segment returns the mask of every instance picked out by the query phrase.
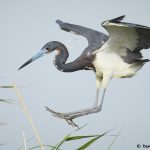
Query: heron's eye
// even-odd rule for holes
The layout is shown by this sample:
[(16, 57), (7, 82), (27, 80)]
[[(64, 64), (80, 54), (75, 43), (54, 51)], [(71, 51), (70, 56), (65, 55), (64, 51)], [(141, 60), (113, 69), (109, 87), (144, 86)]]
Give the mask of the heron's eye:
[(46, 48), (46, 50), (49, 50), (49, 48)]

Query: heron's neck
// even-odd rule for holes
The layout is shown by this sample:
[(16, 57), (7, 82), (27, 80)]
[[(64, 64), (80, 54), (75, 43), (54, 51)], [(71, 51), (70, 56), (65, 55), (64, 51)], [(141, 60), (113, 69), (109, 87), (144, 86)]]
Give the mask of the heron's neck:
[(77, 62), (76, 61), (68, 63), (66, 63), (67, 60), (69, 56), (68, 50), (67, 50), (66, 46), (61, 43), (56, 47), (57, 52), (58, 52), (56, 56), (55, 55), (54, 64), (58, 70), (65, 72), (71, 72), (76, 71), (81, 69), (81, 67), (79, 67)]

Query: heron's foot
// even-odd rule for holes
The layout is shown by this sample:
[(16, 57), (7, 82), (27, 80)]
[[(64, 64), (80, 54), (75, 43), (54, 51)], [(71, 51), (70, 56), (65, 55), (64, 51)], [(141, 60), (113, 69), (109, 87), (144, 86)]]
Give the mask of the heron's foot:
[(61, 119), (65, 119), (68, 124), (74, 126), (74, 127), (78, 127), (78, 125), (73, 122), (73, 118), (74, 120), (75, 118), (91, 114), (96, 113), (100, 111), (101, 111), (102, 107), (102, 105), (97, 106), (95, 108), (95, 106), (91, 108), (84, 109), (72, 112), (64, 113), (56, 112), (47, 107), (46, 106), (46, 110), (52, 113), (53, 115), (53, 116), (57, 117)]
[(73, 122), (74, 117), (66, 113), (62, 113), (54, 111), (48, 107), (46, 105), (46, 110), (52, 113), (53, 116), (61, 119), (65, 119), (68, 124), (73, 126), (74, 127), (80, 128), (78, 126), (78, 125)]

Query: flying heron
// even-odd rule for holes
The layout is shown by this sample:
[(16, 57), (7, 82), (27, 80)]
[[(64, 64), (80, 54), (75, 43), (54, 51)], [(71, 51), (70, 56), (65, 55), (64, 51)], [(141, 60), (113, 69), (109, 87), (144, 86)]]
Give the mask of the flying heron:
[[(83, 116), (101, 111), (105, 93), (109, 82), (113, 78), (128, 78), (134, 76), (138, 70), (142, 68), (142, 67), (146, 62), (150, 61), (149, 59), (143, 59), (141, 51), (143, 49), (148, 49), (150, 46), (150, 27), (145, 26), (131, 23), (127, 23), (122, 21), (125, 16), (121, 16), (119, 17), (105, 21), (101, 24), (108, 32), (109, 36), (101, 32), (78, 25), (71, 24), (69, 23), (65, 23), (59, 20), (56, 21), (61, 29), (68, 32), (72, 32), (79, 35), (83, 36), (88, 40), (88, 45), (77, 59), (70, 63), (66, 63), (69, 55), (68, 51), (66, 47), (63, 43), (57, 41), (53, 41), (49, 42), (42, 47), (41, 51), (26, 62), (18, 69), (20, 69), (24, 67), (30, 63), (46, 54), (48, 54), (56, 50), (57, 52), (54, 60), (54, 64), (59, 71), (66, 72), (72, 72), (80, 70), (91, 70), (95, 72), (96, 78), (96, 98), (94, 104), (91, 108), (84, 109), (72, 112), (64, 113), (55, 112), (47, 107), (46, 106), (47, 110), (51, 112), (54, 116), (59, 118), (64, 119), (70, 124), (74, 126), (78, 126), (73, 122), (73, 119)], [(100, 102), (99, 99), (99, 94), (100, 86), (103, 92)]]

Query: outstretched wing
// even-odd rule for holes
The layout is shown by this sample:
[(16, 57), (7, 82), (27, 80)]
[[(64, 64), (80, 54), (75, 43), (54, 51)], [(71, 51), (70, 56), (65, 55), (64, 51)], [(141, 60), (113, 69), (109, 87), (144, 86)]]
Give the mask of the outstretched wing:
[(92, 52), (91, 53), (91, 55), (93, 51), (101, 47), (108, 38), (108, 36), (103, 33), (96, 31), (92, 29), (87, 28), (79, 25), (69, 24), (71, 23), (65, 23), (59, 20), (56, 20), (56, 23), (58, 23), (61, 29), (69, 32), (73, 32), (74, 33), (85, 37), (88, 41), (88, 47), (85, 49), (86, 53)]
[(109, 33), (109, 37), (108, 41), (104, 44), (102, 48), (107, 49), (108, 49), (111, 51), (117, 52), (127, 63), (131, 63), (139, 60), (144, 61), (148, 61), (147, 59), (143, 60), (141, 59), (142, 57), (142, 55), (140, 51), (143, 49), (147, 49), (150, 48), (150, 27), (139, 25), (137, 24), (127, 23), (120, 21), (126, 16), (122, 16), (108, 21), (103, 22), (102, 25), (108, 32)]

